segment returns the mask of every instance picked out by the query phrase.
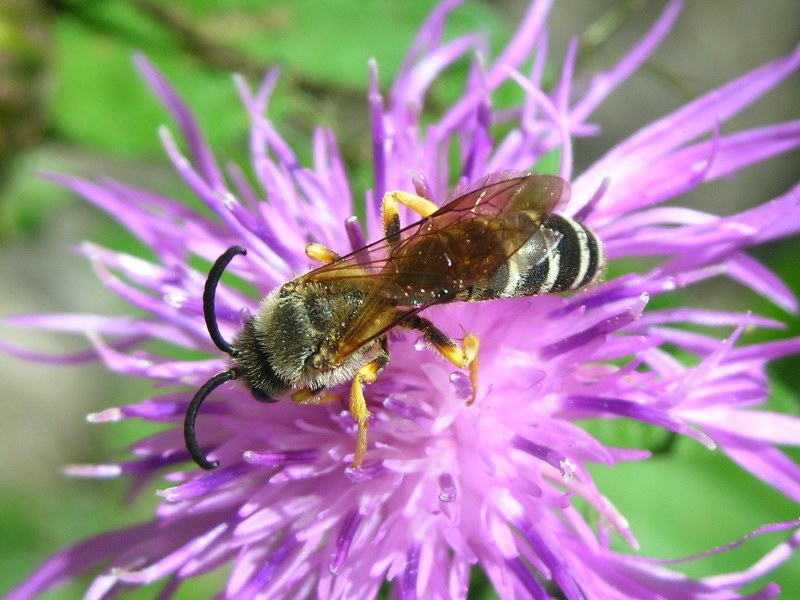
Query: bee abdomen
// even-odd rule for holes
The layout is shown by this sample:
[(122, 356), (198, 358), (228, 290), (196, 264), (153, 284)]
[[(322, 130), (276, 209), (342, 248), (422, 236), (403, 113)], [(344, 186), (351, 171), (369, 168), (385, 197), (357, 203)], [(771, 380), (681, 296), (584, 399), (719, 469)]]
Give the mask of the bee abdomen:
[(480, 301), (499, 298), (524, 297), (542, 293), (556, 293), (580, 288), (593, 282), (603, 272), (604, 260), (602, 244), (595, 234), (581, 223), (563, 215), (551, 214), (535, 234), (491, 276), (478, 282), (471, 288), (468, 301)]
[(542, 288), (536, 292), (558, 292), (580, 288), (590, 283), (601, 273), (603, 264), (602, 246), (596, 235), (589, 229), (582, 224), (568, 217), (553, 214), (545, 222), (544, 226), (559, 233), (561, 237), (554, 252), (559, 258), (556, 278), (551, 288), (546, 289)]

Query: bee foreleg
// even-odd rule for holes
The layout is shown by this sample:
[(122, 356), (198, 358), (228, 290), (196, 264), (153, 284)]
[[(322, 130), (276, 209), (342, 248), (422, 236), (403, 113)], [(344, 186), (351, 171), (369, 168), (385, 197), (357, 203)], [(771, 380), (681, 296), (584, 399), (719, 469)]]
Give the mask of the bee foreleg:
[(314, 243), (308, 243), (305, 250), (307, 256), (313, 260), (324, 264), (328, 264), (338, 259), (339, 255), (325, 246)]
[(370, 362), (360, 368), (356, 373), (352, 381), (350, 397), (350, 412), (357, 424), (357, 435), (355, 452), (351, 468), (358, 468), (362, 463), (367, 450), (367, 419), (371, 416), (367, 408), (362, 385), (373, 383), (389, 361), (385, 340), (382, 340), (382, 353)]
[(314, 392), (306, 387), (299, 390), (291, 395), (292, 400), (295, 404), (302, 405), (322, 405), (331, 403), (341, 401), (341, 396), (337, 394), (326, 392)]
[(469, 368), (469, 373), (472, 393), (467, 403), (472, 404), (475, 399), (477, 388), (478, 362), (477, 358), (479, 343), (478, 337), (471, 333), (466, 334), (461, 345), (441, 331), (430, 320), (414, 315), (402, 323), (403, 327), (420, 331), (427, 342), (431, 345), (447, 360), (459, 368)]

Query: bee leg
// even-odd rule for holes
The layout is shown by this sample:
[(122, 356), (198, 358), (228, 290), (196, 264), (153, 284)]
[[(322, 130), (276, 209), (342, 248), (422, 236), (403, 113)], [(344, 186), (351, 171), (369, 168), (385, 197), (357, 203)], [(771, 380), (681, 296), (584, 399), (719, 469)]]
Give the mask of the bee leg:
[(472, 404), (475, 400), (477, 389), (478, 361), (477, 357), (479, 346), (479, 340), (474, 334), (469, 333), (465, 336), (461, 345), (437, 328), (432, 322), (427, 319), (414, 315), (402, 323), (403, 327), (420, 331), (427, 342), (433, 346), (444, 358), (459, 368), (469, 368), (469, 375), (472, 392), (467, 404)]
[(401, 226), (397, 204), (400, 203), (424, 217), (428, 216), (440, 208), (433, 203), (421, 197), (406, 192), (398, 191), (394, 191), (385, 193), (382, 202), (382, 216), (384, 232), (385, 237), (391, 242), (399, 233)]
[(385, 194), (383, 199), (384, 211), (387, 201), (394, 205), (396, 210), (396, 202), (402, 204), (423, 217), (427, 217), (437, 211), (440, 207), (428, 200), (417, 195), (401, 191), (393, 191)]
[(363, 385), (373, 383), (389, 361), (389, 357), (386, 351), (386, 342), (385, 337), (381, 344), (383, 352), (374, 359), (359, 369), (352, 380), (350, 398), (350, 412), (357, 424), (357, 435), (355, 452), (351, 468), (358, 468), (362, 463), (367, 450), (367, 420), (371, 415), (368, 410), (363, 392)]
[(339, 255), (325, 246), (314, 243), (308, 243), (305, 250), (308, 257), (316, 261), (324, 264), (328, 264), (338, 259)]
[(315, 392), (306, 387), (299, 390), (291, 395), (292, 400), (295, 404), (302, 405), (322, 405), (341, 401), (341, 396), (337, 394), (319, 391)]
[(401, 224), (398, 210), (397, 203), (393, 197), (393, 193), (389, 192), (384, 195), (382, 202), (381, 210), (384, 233), (385, 237), (390, 244), (397, 239), (401, 228)]

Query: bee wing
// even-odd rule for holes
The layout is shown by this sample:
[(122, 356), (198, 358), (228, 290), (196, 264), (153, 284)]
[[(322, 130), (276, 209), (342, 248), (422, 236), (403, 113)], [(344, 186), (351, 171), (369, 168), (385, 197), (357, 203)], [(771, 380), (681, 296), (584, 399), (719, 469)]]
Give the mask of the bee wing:
[(555, 207), (569, 198), (568, 182), (556, 176), (536, 174), (502, 173), (487, 177), (462, 193), (428, 217), (401, 230), (398, 235), (378, 241), (308, 273), (303, 279), (362, 290), (364, 295), (361, 307), (344, 331), (337, 356), (342, 359), (364, 344), (378, 337), (411, 315), (433, 304), (451, 301), (474, 284), (489, 277), (532, 237)]
[(548, 199), (528, 197), (527, 201), (533, 204), (541, 203), (546, 204), (552, 201), (547, 212), (560, 211), (564, 210), (570, 198), (570, 188), (568, 183), (559, 177), (553, 175), (535, 174), (514, 170), (506, 170), (500, 172), (492, 173), (477, 181), (455, 187), (449, 198), (448, 203), (474, 192), (478, 192), (496, 185), (519, 180), (528, 180), (532, 188), (527, 190), (529, 194), (554, 192), (557, 197)]

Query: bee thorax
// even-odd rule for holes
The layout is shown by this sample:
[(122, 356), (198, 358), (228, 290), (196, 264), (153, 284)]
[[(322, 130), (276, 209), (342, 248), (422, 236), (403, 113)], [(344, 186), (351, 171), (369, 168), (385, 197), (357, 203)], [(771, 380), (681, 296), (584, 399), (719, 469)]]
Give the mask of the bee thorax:
[(256, 314), (247, 321), (236, 344), (238, 355), (234, 360), (249, 386), (268, 395), (281, 394), (304, 387), (314, 390), (329, 387), (350, 380), (359, 367), (366, 363), (371, 355), (371, 344), (350, 354), (338, 365), (335, 360), (338, 343), (346, 325), (360, 306), (361, 298), (351, 293), (343, 294), (322, 285), (294, 280), (277, 289), (264, 298)]

